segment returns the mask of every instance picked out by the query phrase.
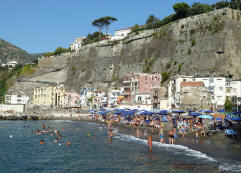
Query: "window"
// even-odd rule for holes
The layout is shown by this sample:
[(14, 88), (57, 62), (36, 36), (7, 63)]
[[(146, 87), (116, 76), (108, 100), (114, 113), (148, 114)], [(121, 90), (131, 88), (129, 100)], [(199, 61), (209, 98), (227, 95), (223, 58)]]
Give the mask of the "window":
[(183, 79), (184, 82), (186, 82), (186, 79)]
[(223, 91), (223, 87), (219, 87), (219, 90), (222, 91)]

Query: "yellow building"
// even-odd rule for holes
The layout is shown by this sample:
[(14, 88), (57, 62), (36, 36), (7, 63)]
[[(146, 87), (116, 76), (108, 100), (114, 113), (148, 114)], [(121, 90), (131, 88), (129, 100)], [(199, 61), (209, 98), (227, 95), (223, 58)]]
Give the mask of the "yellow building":
[(65, 105), (63, 105), (64, 101), (65, 91), (64, 86), (49, 86), (47, 87), (42, 87), (36, 88), (34, 89), (33, 100), (33, 105), (35, 106), (39, 106), (55, 108), (61, 108)]

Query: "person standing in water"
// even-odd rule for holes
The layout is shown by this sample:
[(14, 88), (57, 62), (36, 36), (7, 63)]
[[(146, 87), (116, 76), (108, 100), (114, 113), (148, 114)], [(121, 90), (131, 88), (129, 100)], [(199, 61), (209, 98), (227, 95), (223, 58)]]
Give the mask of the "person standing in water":
[(109, 141), (112, 142), (113, 134), (114, 136), (112, 129), (109, 129), (108, 131)]
[(136, 133), (136, 135), (139, 139), (140, 135), (140, 132), (138, 128), (137, 127)]
[(161, 126), (160, 128), (159, 136), (160, 138), (160, 143), (165, 143), (164, 138), (163, 128)]
[(174, 137), (175, 131), (174, 133), (174, 129), (173, 127), (169, 133), (169, 144), (174, 144)]
[(151, 134), (148, 135), (148, 140), (149, 150), (151, 153), (152, 149), (152, 138)]

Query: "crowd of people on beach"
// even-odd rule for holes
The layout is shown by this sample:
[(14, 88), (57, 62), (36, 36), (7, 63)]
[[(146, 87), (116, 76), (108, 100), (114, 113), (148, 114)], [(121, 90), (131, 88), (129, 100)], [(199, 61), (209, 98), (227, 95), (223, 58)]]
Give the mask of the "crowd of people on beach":
[[(152, 151), (152, 131), (157, 130), (159, 134), (159, 139), (160, 143), (164, 143), (175, 144), (178, 135), (184, 137), (188, 133), (194, 134), (194, 137), (198, 139), (201, 136), (206, 136), (206, 127), (204, 123), (203, 119), (196, 117), (183, 117), (179, 115), (174, 116), (170, 115), (162, 116), (155, 116), (137, 115), (123, 116), (114, 114), (110, 112), (105, 115), (93, 114), (89, 115), (89, 119), (98, 121), (107, 124), (108, 128), (108, 134), (111, 141), (114, 134), (112, 130), (112, 124), (116, 124), (127, 125), (136, 129), (136, 137), (139, 138), (143, 137), (147, 139), (147, 142), (149, 146), (149, 150)], [(164, 136), (165, 138), (164, 130), (168, 132), (168, 141), (165, 141)], [(215, 122), (211, 125), (215, 127)], [(144, 132), (142, 131), (144, 127)]]

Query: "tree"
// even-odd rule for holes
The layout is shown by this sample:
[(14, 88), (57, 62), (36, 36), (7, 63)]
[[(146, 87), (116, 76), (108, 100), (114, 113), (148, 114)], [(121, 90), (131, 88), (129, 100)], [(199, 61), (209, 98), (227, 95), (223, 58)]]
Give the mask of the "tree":
[(213, 5), (215, 9), (219, 9), (227, 7), (229, 7), (229, 2), (225, 1), (227, 2), (223, 1), (219, 1), (221, 2), (217, 2), (217, 3)]
[(155, 27), (155, 24), (159, 22), (160, 20), (153, 15), (150, 15), (146, 21), (146, 27), (147, 29), (151, 29)]
[(213, 11), (213, 7), (211, 5), (199, 3), (194, 3), (190, 9), (189, 10), (189, 16), (197, 15), (199, 14), (206, 13), (212, 11)]
[(188, 11), (190, 7), (187, 3), (176, 3), (178, 4), (174, 4), (173, 7), (174, 11), (175, 11), (178, 18), (183, 18), (187, 16), (188, 12)]
[(233, 104), (228, 97), (227, 99), (226, 97), (225, 106), (225, 110), (228, 112), (232, 112)]
[(116, 21), (119, 21), (115, 18), (110, 16), (105, 16), (107, 17), (102, 17), (103, 22), (104, 20), (104, 25), (106, 28), (106, 36), (108, 33), (108, 31), (110, 24)]
[(101, 40), (101, 31), (104, 27), (105, 25), (105, 21), (103, 17), (98, 19), (97, 19), (92, 22), (92, 26), (97, 27), (97, 28), (99, 31), (99, 40)]

